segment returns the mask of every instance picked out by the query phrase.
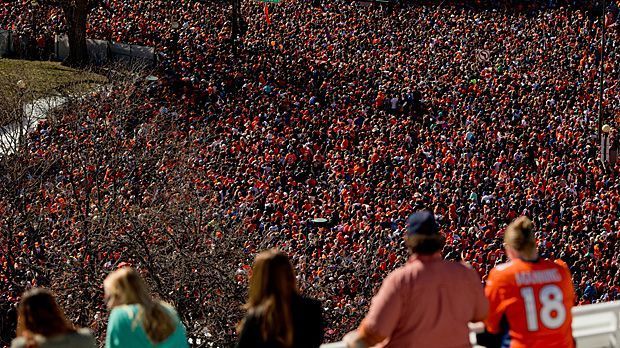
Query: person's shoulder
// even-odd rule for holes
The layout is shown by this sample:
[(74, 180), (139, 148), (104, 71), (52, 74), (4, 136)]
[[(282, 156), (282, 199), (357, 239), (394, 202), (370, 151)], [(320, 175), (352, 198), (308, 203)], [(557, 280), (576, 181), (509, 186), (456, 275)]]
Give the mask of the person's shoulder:
[(481, 284), (481, 280), (479, 275), (477, 271), (472, 268), (472, 266), (466, 263), (446, 260), (442, 260), (443, 268), (440, 272), (447, 274), (455, 281), (460, 280), (469, 283)]
[(159, 303), (173, 320), (178, 324), (181, 323), (180, 317), (174, 306), (166, 302), (161, 301)]
[(397, 268), (391, 272), (385, 277), (383, 281), (383, 285), (390, 284), (393, 286), (405, 285), (408, 280), (413, 280), (417, 277), (418, 273), (421, 269), (419, 264), (413, 263), (409, 263)]
[[(415, 281), (424, 274), (439, 272), (448, 272), (453, 271), (457, 268), (466, 268), (455, 262), (439, 259), (434, 262), (429, 263), (416, 260), (410, 261), (394, 270), (387, 275), (383, 282), (385, 284), (391, 284), (395, 286), (409, 286), (411, 281)], [(441, 265), (438, 267), (428, 267), (431, 265)]]
[(321, 308), (321, 301), (318, 300), (314, 298), (301, 296), (303, 297), (301, 297), (304, 302), (305, 303), (309, 306), (313, 307), (317, 307)]
[(501, 274), (506, 274), (514, 272), (518, 266), (512, 261), (510, 261), (505, 263), (499, 264), (492, 268), (491, 272), (492, 272), (498, 275)]
[(553, 260), (540, 258), (536, 263), (536, 270), (546, 270), (553, 269), (564, 270), (568, 270), (568, 268), (567, 264), (563, 261), (559, 259)]
[(75, 344), (75, 346), (83, 347), (85, 348), (96, 347), (96, 342), (91, 330), (85, 328), (81, 328), (76, 331), (72, 336), (71, 334), (71, 339)]
[(160, 305), (169, 313), (174, 316), (178, 316), (178, 314), (175, 308), (170, 304), (166, 302), (160, 301), (159, 304)]
[(306, 306), (311, 307), (321, 308), (321, 302), (318, 300), (313, 298), (302, 296), (300, 296), (300, 298), (302, 302), (302, 304)]
[(26, 346), (26, 341), (24, 337), (18, 337), (14, 339), (13, 339), (11, 343), (11, 348), (25, 348)]
[(571, 279), (571, 283), (572, 281), (572, 276), (569, 268), (567, 264), (563, 260), (559, 259), (554, 259), (556, 260), (544, 260), (545, 262), (545, 268), (550, 269), (556, 269), (559, 271), (563, 278)]
[(116, 321), (133, 320), (136, 315), (138, 311), (138, 305), (134, 304), (127, 305), (122, 305), (114, 307), (111, 311), (110, 316), (110, 321)]
[(452, 271), (463, 272), (469, 272), (473, 271), (473, 268), (468, 264), (467, 263), (448, 260), (441, 260), (441, 263), (444, 268), (448, 268)]
[(386, 279), (391, 278), (398, 279), (406, 277), (415, 276), (427, 269), (424, 262), (417, 260), (411, 260), (399, 267), (398, 267), (391, 272), (386, 276)]
[(120, 311), (127, 312), (135, 312), (138, 310), (139, 306), (138, 304), (126, 304), (122, 305), (116, 306), (112, 308), (112, 312), (122, 312)]
[(518, 270), (518, 265), (511, 261), (494, 266), (489, 273), (487, 280), (487, 285), (500, 282), (509, 281), (510, 277), (514, 277), (514, 273)]
[(551, 260), (547, 260), (547, 262), (551, 263), (555, 267), (568, 271), (570, 271), (568, 266), (566, 262), (560, 259), (556, 259), (552, 261)]
[(90, 329), (86, 328), (80, 328), (76, 330), (76, 335), (77, 335), (81, 337), (94, 337), (92, 332)]

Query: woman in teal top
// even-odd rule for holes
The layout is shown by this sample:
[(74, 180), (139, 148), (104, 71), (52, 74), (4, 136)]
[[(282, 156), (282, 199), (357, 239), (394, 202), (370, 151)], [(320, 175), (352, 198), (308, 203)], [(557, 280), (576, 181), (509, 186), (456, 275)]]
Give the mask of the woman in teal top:
[(106, 302), (111, 311), (108, 324), (106, 339), (106, 348), (127, 347), (135, 348), (150, 347), (164, 348), (173, 347), (185, 348), (189, 347), (185, 329), (176, 312), (170, 305), (154, 300), (147, 291), (145, 283), (136, 271), (130, 268), (122, 268), (110, 274), (104, 281), (104, 287)]

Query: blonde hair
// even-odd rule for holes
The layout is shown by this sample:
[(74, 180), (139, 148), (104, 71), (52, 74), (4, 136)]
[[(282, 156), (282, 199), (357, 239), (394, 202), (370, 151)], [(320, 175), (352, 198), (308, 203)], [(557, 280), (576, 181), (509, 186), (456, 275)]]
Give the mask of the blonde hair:
[(250, 281), (249, 294), (248, 300), (245, 306), (249, 313), (255, 314), (259, 319), (261, 336), (264, 341), (275, 340), (283, 347), (292, 347), (294, 332), (292, 318), (291, 301), (298, 292), (293, 268), (286, 254), (275, 249), (270, 249), (260, 253), (255, 260)]
[(521, 216), (513, 221), (507, 228), (504, 238), (504, 243), (517, 251), (526, 255), (530, 255), (536, 252), (536, 239), (533, 230), (534, 226), (531, 220), (526, 216)]
[(133, 268), (125, 267), (111, 273), (104, 281), (104, 287), (109, 291), (111, 296), (116, 296), (119, 304), (140, 304), (138, 313), (134, 319), (132, 325), (134, 327), (141, 323), (147, 335), (152, 342), (159, 343), (168, 338), (175, 330), (175, 325), (172, 319), (162, 304), (152, 298), (148, 291), (145, 283), (138, 273)]

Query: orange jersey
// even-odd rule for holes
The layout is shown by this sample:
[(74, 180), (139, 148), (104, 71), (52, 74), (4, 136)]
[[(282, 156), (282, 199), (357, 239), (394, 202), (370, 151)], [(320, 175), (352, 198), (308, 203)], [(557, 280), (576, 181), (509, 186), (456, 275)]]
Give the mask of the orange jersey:
[(485, 294), (490, 303), (490, 309), (488, 317), (485, 323), (488, 331), (495, 334), (500, 333), (503, 318), (507, 322), (511, 348), (535, 348), (540, 347), (551, 348), (555, 347), (574, 348), (571, 325), (572, 321), (571, 309), (574, 303), (574, 291), (570, 272), (566, 264), (560, 261), (556, 263), (548, 260), (540, 259), (535, 262), (529, 262), (518, 259), (498, 266), (491, 270), (486, 285)]

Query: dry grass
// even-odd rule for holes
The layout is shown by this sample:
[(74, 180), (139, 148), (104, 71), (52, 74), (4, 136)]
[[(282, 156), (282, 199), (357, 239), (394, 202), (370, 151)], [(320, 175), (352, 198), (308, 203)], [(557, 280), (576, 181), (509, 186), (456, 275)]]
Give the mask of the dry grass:
[(92, 89), (94, 85), (105, 83), (106, 81), (105, 77), (88, 71), (81, 71), (62, 66), (60, 63), (54, 62), (26, 61), (24, 60), (0, 59), (0, 98), (7, 98), (11, 99), (18, 91), (17, 86), (17, 81), (22, 80), (26, 83), (27, 87), (28, 95), (33, 98), (37, 98), (68, 93), (79, 93)]
[[(24, 103), (41, 98), (56, 96), (80, 95), (107, 81), (105, 77), (88, 71), (82, 71), (62, 66), (60, 63), (54, 62), (28, 61), (22, 60), (0, 59), (0, 127), (10, 124), (23, 118), (20, 111)], [(25, 88), (19, 89), (17, 83), (21, 80), (25, 82)]]

